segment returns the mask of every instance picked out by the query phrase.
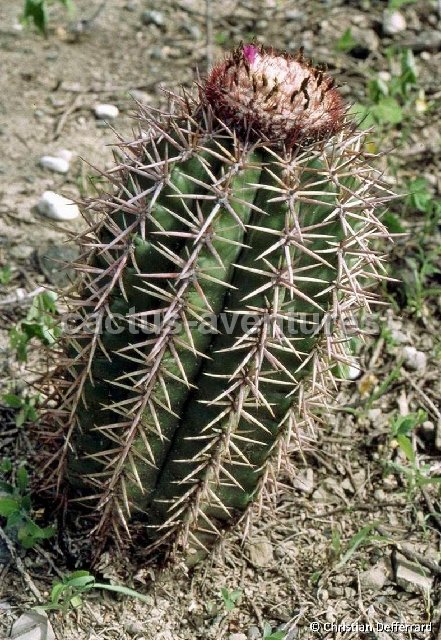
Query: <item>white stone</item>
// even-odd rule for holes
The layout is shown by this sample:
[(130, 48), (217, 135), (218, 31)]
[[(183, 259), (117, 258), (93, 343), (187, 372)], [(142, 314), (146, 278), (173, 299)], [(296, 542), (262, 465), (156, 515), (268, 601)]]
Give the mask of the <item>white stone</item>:
[(55, 640), (55, 634), (46, 614), (41, 614), (31, 610), (24, 613), (14, 622), (10, 635), (10, 639), (25, 640)]
[(273, 548), (271, 544), (268, 540), (263, 539), (258, 541), (250, 543), (248, 547), (248, 551), (250, 559), (255, 566), (263, 567), (269, 565), (273, 562), (274, 558), (273, 553)]
[(384, 562), (380, 560), (380, 562), (373, 566), (367, 570), (360, 573), (360, 583), (362, 587), (369, 590), (373, 590), (373, 591), (382, 589), (388, 577), (388, 573), (387, 568)]
[(406, 30), (407, 26), (406, 21), (402, 13), (398, 11), (392, 11), (386, 10), (383, 14), (383, 32), (388, 35), (394, 35), (402, 32)]
[(245, 634), (241, 633), (234, 633), (229, 635), (229, 640), (247, 640), (247, 636)]
[(67, 149), (60, 149), (54, 154), (56, 157), (64, 159), (66, 162), (70, 163), (73, 157), (73, 152)]
[(441, 420), (438, 420), (435, 433), (435, 448), (441, 451)]
[(430, 575), (430, 571), (408, 560), (399, 554), (397, 556), (396, 576), (395, 577), (397, 585), (401, 587), (406, 591), (412, 593), (421, 593), (426, 596), (432, 587), (433, 579)]
[(37, 209), (41, 214), (53, 219), (63, 221), (75, 219), (79, 216), (79, 209), (77, 205), (70, 200), (52, 191), (45, 191), (37, 204)]
[(150, 25), (152, 24), (160, 28), (165, 27), (165, 19), (164, 14), (159, 11), (153, 10), (147, 10), (142, 13), (141, 20), (144, 25)]
[(386, 83), (390, 82), (391, 78), (391, 76), (390, 72), (382, 70), (384, 71), (378, 71), (378, 78), (384, 82)]
[(427, 364), (427, 357), (425, 353), (417, 350), (415, 347), (409, 346), (405, 346), (402, 350), (402, 355), (404, 359), (405, 363), (409, 369), (414, 370), (421, 372), (425, 371)]
[(347, 379), (350, 380), (356, 380), (361, 376), (362, 372), (362, 371), (359, 366), (354, 362), (347, 367)]
[(117, 118), (119, 114), (119, 109), (115, 105), (109, 104), (99, 104), (94, 107), (94, 111), (95, 115), (98, 119), (105, 120), (109, 120)]
[(40, 158), (40, 165), (44, 168), (54, 172), (66, 174), (69, 170), (69, 162), (62, 158), (53, 156), (45, 155)]
[(393, 328), (391, 331), (391, 337), (393, 341), (397, 344), (404, 344), (409, 342), (409, 337), (402, 331)]

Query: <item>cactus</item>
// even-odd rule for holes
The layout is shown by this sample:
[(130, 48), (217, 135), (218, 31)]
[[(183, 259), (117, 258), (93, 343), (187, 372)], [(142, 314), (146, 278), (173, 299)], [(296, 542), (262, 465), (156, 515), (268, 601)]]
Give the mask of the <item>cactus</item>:
[(385, 277), (381, 256), (371, 244), (388, 233), (374, 213), (391, 197), (363, 150), (364, 135), (348, 120), (343, 100), (330, 77), (303, 59), (302, 51), (294, 56), (252, 44), (239, 46), (212, 69), (193, 94), (172, 97), (168, 113), (139, 106), (140, 138), (119, 145), (119, 164), (106, 174), (114, 190), (85, 203), (83, 208), (88, 227), (76, 240), (83, 251), (75, 266), (79, 277), (67, 300), (69, 312), (76, 311), (76, 319), (61, 341), (62, 359), (49, 383), (57, 389), (46, 422), (64, 441), (51, 460), (58, 489), (90, 508), (97, 544), (111, 538), (124, 545), (135, 531), (149, 548), (187, 549), (189, 559), (203, 557), (229, 524), (249, 518), (252, 504), (270, 492), (292, 448), (303, 438), (313, 437), (314, 424), (327, 418), (337, 366), (352, 361), (344, 323), (379, 299), (371, 286)]

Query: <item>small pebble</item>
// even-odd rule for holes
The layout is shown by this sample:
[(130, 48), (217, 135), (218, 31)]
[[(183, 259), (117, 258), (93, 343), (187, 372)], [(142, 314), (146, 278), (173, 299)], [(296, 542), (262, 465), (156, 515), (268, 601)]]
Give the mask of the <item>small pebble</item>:
[(383, 70), (378, 72), (378, 78), (384, 82), (386, 83), (390, 82), (391, 78), (391, 76), (390, 72)]
[(44, 168), (54, 172), (66, 174), (69, 170), (69, 163), (66, 159), (59, 157), (45, 155), (40, 158), (40, 165)]
[(429, 420), (425, 420), (418, 429), (418, 433), (422, 436), (422, 439), (429, 443), (434, 443), (436, 433), (435, 428), (435, 424)]
[(115, 105), (109, 104), (99, 104), (94, 107), (94, 111), (95, 115), (98, 119), (106, 120), (113, 119), (117, 118), (119, 114), (119, 109)]
[(151, 10), (147, 10), (142, 13), (141, 20), (143, 24), (147, 26), (152, 24), (162, 29), (165, 25), (165, 19), (164, 14), (159, 11)]
[(395, 582), (407, 592), (412, 593), (422, 593), (425, 597), (431, 591), (433, 580), (433, 576), (430, 575), (430, 570), (411, 561), (397, 553), (395, 572)]
[(47, 617), (46, 613), (42, 614), (35, 612), (37, 611), (30, 610), (22, 614), (13, 624), (9, 637), (13, 639), (21, 640), (55, 640), (56, 637), (51, 624)]
[(229, 635), (229, 640), (247, 640), (247, 636), (245, 634), (241, 633), (234, 633)]
[(401, 352), (404, 362), (408, 369), (414, 370), (420, 372), (425, 372), (427, 365), (427, 357), (425, 353), (421, 351), (418, 351), (415, 347), (411, 346), (404, 346)]
[(347, 379), (350, 380), (356, 380), (361, 377), (362, 371), (358, 364), (357, 365), (354, 360), (354, 363), (350, 364), (347, 368)]
[(403, 332), (398, 329), (393, 328), (391, 331), (391, 337), (393, 341), (397, 344), (404, 344), (409, 341), (409, 339), (407, 335)]
[(371, 567), (367, 570), (362, 572), (359, 577), (361, 586), (366, 589), (374, 591), (381, 590), (385, 584), (388, 577), (388, 571), (385, 562), (381, 561), (375, 565)]
[(406, 30), (407, 26), (406, 21), (403, 15), (398, 11), (392, 11), (386, 10), (383, 14), (383, 25), (382, 23), (383, 32), (387, 35), (394, 35), (402, 32)]
[(438, 420), (435, 433), (435, 446), (440, 452), (441, 450), (441, 420)]
[(41, 214), (53, 219), (63, 221), (75, 219), (79, 216), (79, 209), (77, 205), (70, 200), (52, 191), (45, 191), (37, 204), (37, 209)]
[(248, 640), (259, 640), (262, 638), (262, 634), (257, 626), (253, 625), (248, 629), (247, 636)]
[(292, 9), (294, 10), (289, 10), (285, 12), (285, 19), (288, 21), (304, 21), (305, 17), (305, 12), (301, 10), (297, 9)]
[(255, 566), (262, 567), (267, 566), (271, 564), (274, 560), (272, 544), (266, 539), (263, 539), (258, 541), (252, 542), (248, 545), (248, 552), (250, 559)]
[(73, 157), (73, 152), (67, 149), (59, 149), (54, 155), (59, 158), (66, 160), (66, 162), (70, 163)]
[(123, 626), (129, 635), (143, 635), (146, 629), (145, 630), (145, 625), (140, 621), (134, 620), (136, 621), (132, 620), (123, 624)]

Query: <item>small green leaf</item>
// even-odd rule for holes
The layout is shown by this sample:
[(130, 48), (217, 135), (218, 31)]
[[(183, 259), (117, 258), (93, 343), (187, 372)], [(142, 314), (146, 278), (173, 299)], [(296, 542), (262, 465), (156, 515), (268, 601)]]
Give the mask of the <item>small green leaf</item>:
[(77, 570), (66, 576), (65, 576), (64, 580), (66, 584), (71, 582), (72, 578), (73, 579), (90, 576), (93, 577), (88, 570)]
[(91, 588), (94, 586), (95, 580), (94, 576), (90, 575), (86, 571), (87, 575), (84, 575), (75, 577), (69, 576), (69, 577), (66, 583), (71, 587), (78, 588)]
[(6, 264), (6, 266), (0, 268), (0, 284), (5, 285), (9, 284), (10, 281), (12, 276), (12, 271), (10, 266)]
[(22, 525), (26, 518), (24, 514), (22, 513), (20, 509), (17, 509), (17, 510), (11, 513), (7, 518), (7, 523), (6, 525), (7, 529), (12, 529), (17, 528)]
[(56, 604), (59, 600), (66, 587), (63, 583), (59, 582), (56, 582), (52, 588), (50, 596), (51, 603)]
[(405, 435), (400, 434), (396, 436), (397, 442), (409, 461), (413, 463), (415, 462), (415, 453), (412, 444), (411, 440)]
[(150, 601), (147, 597), (130, 588), (120, 585), (113, 585), (101, 583), (95, 583), (94, 587), (104, 589), (110, 591), (119, 593), (127, 596), (136, 598), (148, 604)]
[(21, 427), (24, 423), (26, 418), (26, 414), (23, 408), (22, 407), (16, 416), (15, 422), (17, 427)]
[(413, 2), (415, 2), (415, 0), (389, 0), (389, 9), (399, 9), (403, 6), (404, 6)]
[(82, 596), (76, 595), (70, 599), (70, 605), (74, 608), (79, 608), (82, 606), (83, 602), (83, 601), (81, 597)]
[(21, 408), (22, 404), (23, 403), (22, 398), (17, 395), (13, 394), (5, 394), (3, 397), (3, 401), (4, 401), (6, 405), (12, 408)]
[(17, 471), (17, 486), (19, 490), (21, 493), (25, 493), (28, 487), (28, 474), (26, 468), (22, 466)]
[(395, 98), (388, 96), (384, 96), (378, 103), (372, 107), (372, 116), (381, 124), (398, 124), (402, 122), (403, 118), (403, 113), (402, 109)]
[(348, 549), (341, 559), (337, 566), (337, 567), (341, 567), (348, 562), (348, 561), (353, 555), (359, 546), (365, 542), (370, 538), (371, 531), (378, 525), (378, 522), (374, 522), (369, 524), (364, 527), (351, 538), (348, 543)]
[(360, 103), (354, 103), (349, 110), (349, 114), (354, 116), (357, 122), (358, 126), (362, 129), (367, 129), (373, 126), (375, 122), (371, 112), (370, 108)]
[(322, 573), (319, 569), (318, 571), (313, 572), (310, 577), (310, 579), (313, 585), (319, 584), (318, 583), (319, 581)]
[(12, 463), (11, 459), (6, 457), (5, 459), (4, 457), (0, 464), (0, 472), (5, 474), (11, 472), (12, 470)]
[(400, 219), (396, 215), (389, 211), (387, 211), (381, 219), (384, 224), (390, 233), (404, 233), (405, 229), (402, 225)]
[(336, 43), (336, 48), (337, 50), (345, 53), (351, 50), (355, 47), (357, 43), (353, 36), (351, 29), (347, 28), (346, 30)]
[(0, 490), (1, 492), (5, 492), (11, 494), (15, 493), (14, 492), (14, 488), (13, 485), (9, 483), (2, 480), (0, 480)]
[(430, 209), (433, 199), (432, 195), (427, 182), (425, 178), (420, 177), (413, 180), (408, 184), (409, 198), (409, 202), (411, 206), (424, 213)]
[(23, 20), (26, 24), (31, 20), (41, 33), (45, 34), (47, 33), (48, 17), (46, 3), (42, 0), (26, 0), (25, 5), (23, 16)]
[(20, 509), (20, 501), (16, 498), (8, 496), (0, 496), (0, 516), (7, 517), (14, 513), (18, 512)]

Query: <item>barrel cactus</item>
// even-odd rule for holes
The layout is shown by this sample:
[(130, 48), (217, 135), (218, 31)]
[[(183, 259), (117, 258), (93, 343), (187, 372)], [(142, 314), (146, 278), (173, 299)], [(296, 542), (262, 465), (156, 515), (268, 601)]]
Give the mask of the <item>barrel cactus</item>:
[(134, 533), (149, 548), (185, 549), (190, 560), (205, 554), (219, 538), (226, 526), (248, 518), (256, 501), (272, 492), (280, 470), (301, 438), (313, 436), (314, 425), (324, 420), (333, 396), (333, 380), (351, 360), (347, 324), (379, 297), (372, 288), (383, 276), (382, 257), (371, 244), (388, 233), (375, 213), (391, 196), (363, 150), (365, 135), (349, 121), (341, 95), (328, 75), (304, 60), (301, 51), (294, 56), (252, 44), (239, 46), (216, 65), (191, 94), (172, 95), (169, 112), (138, 106), (139, 139), (119, 144), (119, 163), (106, 174), (112, 189), (82, 206), (88, 228), (77, 238), (82, 257), (74, 264), (79, 276), (66, 301), (75, 322), (68, 323), (60, 344), (64, 356), (49, 383), (56, 391), (45, 421), (62, 440), (51, 461), (58, 490), (89, 508), (98, 545), (111, 538), (124, 545)]

